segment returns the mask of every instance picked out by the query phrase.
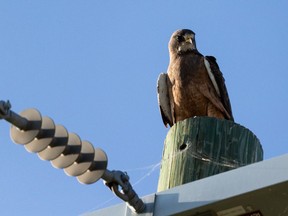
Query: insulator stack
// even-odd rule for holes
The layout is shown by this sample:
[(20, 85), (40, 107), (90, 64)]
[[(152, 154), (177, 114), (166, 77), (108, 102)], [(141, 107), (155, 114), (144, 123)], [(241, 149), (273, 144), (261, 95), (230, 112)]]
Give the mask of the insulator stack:
[(27, 124), (22, 128), (18, 128), (12, 124), (10, 134), (13, 141), (18, 144), (22, 144), (28, 152), (37, 153), (40, 159), (50, 161), (53, 167), (63, 169), (67, 175), (76, 177), (80, 183), (86, 184), (90, 184), (95, 182), (101, 178), (106, 170), (108, 161), (106, 153), (101, 148), (94, 148), (90, 142), (86, 141), (82, 141), (78, 135), (74, 133), (69, 133), (65, 127), (61, 125), (56, 125), (52, 119), (48, 117), (42, 117), (40, 112), (35, 109), (28, 109), (21, 112), (19, 115), (27, 120)]

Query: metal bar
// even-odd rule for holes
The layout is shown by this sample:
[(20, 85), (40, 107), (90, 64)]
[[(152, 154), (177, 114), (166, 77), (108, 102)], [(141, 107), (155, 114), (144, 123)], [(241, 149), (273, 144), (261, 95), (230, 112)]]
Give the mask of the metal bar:
[(101, 178), (106, 182), (111, 182), (113, 179), (113, 173), (109, 170), (106, 169)]
[(22, 117), (14, 112), (10, 110), (9, 109), (9, 113), (7, 117), (5, 118), (4, 119), (12, 124), (21, 130), (27, 130), (29, 127), (29, 122), (26, 118)]
[(0, 119), (2, 118), (9, 122), (13, 125), (20, 129), (21, 130), (27, 130), (29, 127), (29, 122), (26, 118), (22, 117), (11, 110), (11, 105), (9, 101), (5, 102), (4, 101), (0, 101)]

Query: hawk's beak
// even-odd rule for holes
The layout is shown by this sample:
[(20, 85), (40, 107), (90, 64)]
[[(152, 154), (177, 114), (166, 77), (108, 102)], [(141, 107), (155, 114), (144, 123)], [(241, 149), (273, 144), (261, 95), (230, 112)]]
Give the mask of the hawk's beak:
[(187, 37), (186, 39), (185, 37), (185, 42), (188, 43), (193, 44), (192, 38), (191, 37)]
[(193, 50), (196, 50), (196, 46), (193, 35), (186, 34), (185, 36), (184, 34), (184, 41), (182, 42), (181, 43), (179, 47), (178, 48), (178, 52), (185, 52)]
[(185, 43), (192, 44), (193, 44), (192, 35), (188, 34), (186, 34), (185, 36), (184, 34)]

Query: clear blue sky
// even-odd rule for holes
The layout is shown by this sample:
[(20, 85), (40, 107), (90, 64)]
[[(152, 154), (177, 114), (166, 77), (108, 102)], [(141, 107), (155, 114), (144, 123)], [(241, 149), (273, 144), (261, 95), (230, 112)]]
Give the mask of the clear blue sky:
[[(207, 1), (91, 1), (59, 0), (55, 1), (21, 0), (0, 1), (0, 42), (1, 100), (10, 100), (16, 113), (31, 107), (39, 109), (43, 116), (51, 116), (57, 124), (62, 124), (71, 132), (76, 132), (82, 139), (91, 141), (95, 147), (100, 147), (107, 153), (109, 160), (108, 169), (127, 170), (140, 197), (156, 192), (159, 170), (159, 165), (152, 173), (152, 167), (160, 162), (165, 136), (168, 131), (162, 123), (157, 104), (156, 89), (156, 81), (160, 72), (165, 72), (169, 62), (167, 46), (171, 33), (180, 28), (188, 28), (196, 32), (197, 47), (202, 54), (215, 56), (225, 77), (236, 122), (252, 130), (260, 139), (264, 149), (266, 159), (287, 153), (288, 91), (287, 83), (288, 35), (288, 2), (284, 0), (272, 1), (255, 0), (251, 1)], [(37, 155), (28, 153), (23, 146), (12, 143), (9, 134), (9, 125), (4, 121), (0, 121), (0, 195), (0, 215), (78, 215), (121, 202), (100, 181), (88, 186), (79, 184), (75, 178), (66, 176), (63, 171), (54, 169), (49, 162), (40, 160)]]

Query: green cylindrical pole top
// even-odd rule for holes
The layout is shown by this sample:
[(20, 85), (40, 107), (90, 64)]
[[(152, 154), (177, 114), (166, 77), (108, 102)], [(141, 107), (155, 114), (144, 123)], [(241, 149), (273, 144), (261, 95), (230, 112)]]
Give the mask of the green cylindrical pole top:
[(207, 117), (194, 117), (176, 123), (169, 131), (165, 140), (158, 186), (158, 191), (164, 190), (193, 181), (233, 169), (263, 160), (263, 149), (257, 137), (248, 129), (238, 124), (231, 121)]

